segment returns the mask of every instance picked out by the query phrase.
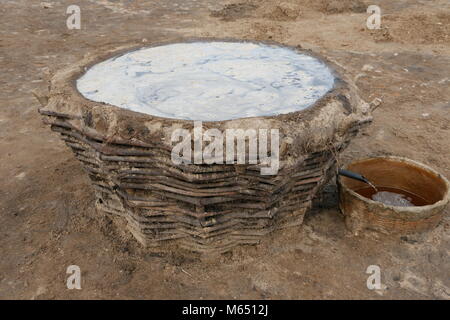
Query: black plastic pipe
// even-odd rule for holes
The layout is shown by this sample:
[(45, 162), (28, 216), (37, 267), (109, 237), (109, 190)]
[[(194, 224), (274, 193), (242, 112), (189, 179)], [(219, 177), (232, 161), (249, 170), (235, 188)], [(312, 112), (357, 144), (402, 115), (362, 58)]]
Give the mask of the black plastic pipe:
[(347, 170), (343, 169), (339, 169), (338, 172), (338, 174), (352, 179), (358, 180), (365, 183), (370, 184), (371, 184), (369, 180), (363, 176), (357, 173)]

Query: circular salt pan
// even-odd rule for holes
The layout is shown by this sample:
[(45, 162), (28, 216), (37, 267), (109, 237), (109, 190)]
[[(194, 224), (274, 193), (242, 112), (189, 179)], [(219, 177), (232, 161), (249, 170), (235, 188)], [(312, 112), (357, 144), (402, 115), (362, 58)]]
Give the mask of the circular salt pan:
[(77, 82), (77, 88), (84, 97), (94, 101), (108, 103), (119, 107), (160, 117), (193, 120), (216, 121), (258, 116), (269, 116), (302, 110), (312, 105), (333, 87), (334, 77), (330, 69), (320, 61), (312, 57), (287, 48), (261, 44), (235, 42), (196, 42), (192, 43), (180, 43), (140, 49), (105, 61), (91, 67)]

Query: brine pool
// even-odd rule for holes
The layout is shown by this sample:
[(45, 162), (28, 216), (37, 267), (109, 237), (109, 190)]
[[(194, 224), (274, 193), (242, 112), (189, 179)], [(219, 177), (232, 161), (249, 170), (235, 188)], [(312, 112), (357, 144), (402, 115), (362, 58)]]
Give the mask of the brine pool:
[(303, 110), (309, 107), (333, 88), (335, 77), (329, 67), (316, 58), (285, 47), (263, 44), (243, 42), (192, 42), (190, 43), (177, 43), (160, 46), (138, 49), (101, 62), (88, 69), (86, 73), (77, 80), (77, 88), (84, 97), (93, 101), (107, 103), (118, 107), (165, 118), (210, 121), (216, 121), (259, 116), (270, 116)]

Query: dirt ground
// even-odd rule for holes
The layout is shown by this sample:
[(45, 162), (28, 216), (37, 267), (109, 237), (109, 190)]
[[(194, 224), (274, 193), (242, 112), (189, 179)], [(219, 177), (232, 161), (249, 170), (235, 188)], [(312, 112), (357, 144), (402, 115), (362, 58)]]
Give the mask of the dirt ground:
[[(118, 231), (107, 221), (96, 218), (93, 191), (86, 175), (67, 147), (42, 123), (37, 111), (39, 105), (30, 92), (34, 89), (45, 89), (49, 75), (89, 53), (131, 42), (151, 42), (181, 37), (231, 37), (242, 39), (272, 40), (315, 50), (341, 66), (353, 77), (367, 102), (379, 97), (384, 102), (374, 111), (374, 121), (364, 134), (353, 141), (339, 160), (343, 163), (366, 156), (390, 154), (404, 156), (428, 164), (450, 179), (450, 2), (446, 0), (316, 1), (310, 0), (282, 1), (270, 0), (236, 1), (225, 4), (215, 0), (132, 0), (128, 1), (98, 0), (80, 1), (82, 30), (68, 30), (66, 26), (66, 8), (77, 1), (4, 0), (0, 2), (0, 85), (0, 299), (326, 299), (450, 299), (450, 218), (448, 214), (435, 230), (425, 233), (404, 237), (365, 233), (355, 238), (347, 232), (336, 204), (336, 187), (332, 182), (306, 218), (302, 227), (273, 234), (257, 246), (244, 246), (218, 257), (194, 258), (177, 253), (164, 255), (148, 254), (128, 235)], [(370, 31), (365, 26), (368, 15), (365, 11), (370, 3), (382, 8), (382, 29)], [(82, 273), (82, 290), (66, 289), (66, 268), (73, 264), (80, 266)], [(379, 290), (369, 290), (366, 285), (368, 265), (380, 265), (383, 287)]]

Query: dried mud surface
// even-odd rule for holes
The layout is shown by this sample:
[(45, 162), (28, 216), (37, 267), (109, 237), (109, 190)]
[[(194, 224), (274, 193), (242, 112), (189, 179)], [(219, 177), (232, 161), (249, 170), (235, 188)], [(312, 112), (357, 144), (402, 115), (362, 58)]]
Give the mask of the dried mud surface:
[[(427, 164), (450, 178), (450, 53), (449, 26), (450, 6), (447, 0), (425, 1), (416, 0), (370, 1), (382, 7), (382, 30), (371, 31), (365, 28), (367, 1), (236, 1), (223, 4), (210, 0), (159, 1), (141, 0), (127, 2), (89, 0), (82, 3), (82, 30), (67, 30), (65, 10), (72, 2), (64, 0), (45, 5), (38, 1), (17, 0), (1, 2), (0, 73), (0, 148), (0, 299), (41, 299), (278, 299), (450, 299), (450, 219), (448, 214), (436, 229), (426, 233), (400, 237), (368, 232), (357, 237), (349, 236), (337, 207), (335, 183), (330, 184), (307, 215), (303, 227), (273, 234), (257, 246), (242, 247), (223, 255), (201, 258), (180, 252), (165, 254), (145, 252), (127, 233), (123, 233), (95, 212), (93, 192), (86, 175), (67, 147), (42, 123), (37, 111), (39, 105), (30, 92), (34, 89), (45, 90), (48, 75), (90, 53), (132, 42), (152, 42), (181, 37), (232, 37), (242, 39), (271, 40), (315, 50), (341, 66), (353, 78), (367, 102), (379, 98), (384, 102), (374, 111), (374, 122), (363, 135), (354, 140), (340, 159), (342, 163), (373, 155), (401, 155)], [(82, 273), (82, 290), (67, 290), (66, 285), (66, 267), (73, 264), (80, 266)], [(370, 291), (366, 286), (368, 265), (380, 265), (383, 285), (382, 290)]]

